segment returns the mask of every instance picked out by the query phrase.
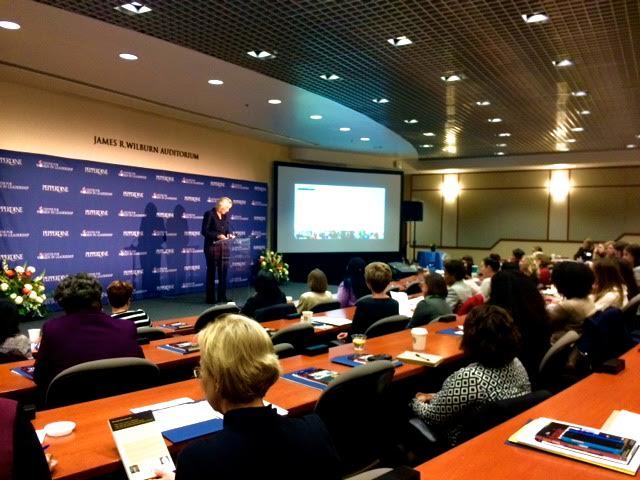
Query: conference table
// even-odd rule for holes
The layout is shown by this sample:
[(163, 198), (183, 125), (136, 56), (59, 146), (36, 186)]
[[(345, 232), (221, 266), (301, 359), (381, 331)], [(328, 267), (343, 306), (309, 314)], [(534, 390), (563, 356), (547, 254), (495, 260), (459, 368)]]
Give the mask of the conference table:
[(507, 479), (530, 480), (538, 479), (621, 480), (628, 477), (624, 474), (529, 448), (506, 444), (507, 439), (530, 419), (545, 417), (596, 428), (600, 428), (614, 410), (627, 410), (640, 414), (640, 350), (636, 346), (622, 357), (626, 362), (626, 369), (616, 375), (595, 373), (538, 405), (471, 440), (417, 467), (424, 479), (465, 479), (484, 480)]
[[(116, 471), (121, 468), (120, 460), (107, 423), (108, 419), (128, 414), (129, 409), (187, 397), (197, 400), (204, 398), (199, 381), (193, 379), (117, 396), (38, 412), (33, 423), (36, 428), (43, 428), (47, 423), (63, 420), (73, 420), (77, 426), (75, 432), (65, 438), (46, 438), (46, 443), (50, 445), (48, 451), (60, 461), (54, 473), (54, 479), (83, 479)], [(313, 388), (280, 378), (267, 394), (266, 400), (289, 411), (293, 415), (303, 414), (311, 411), (321, 394), (321, 390)], [(284, 374), (310, 367), (322, 368), (340, 372), (349, 371), (350, 367), (332, 363), (332, 357), (353, 353), (353, 345), (345, 344), (331, 349), (328, 353), (314, 357), (296, 356), (279, 361)], [(443, 365), (462, 359), (459, 335), (437, 334), (441, 330), (451, 328), (453, 324), (435, 324), (427, 326), (429, 332), (426, 353), (443, 356)], [(377, 354), (386, 353), (394, 357), (406, 350), (411, 350), (411, 331), (406, 330), (367, 340), (366, 353)], [(426, 373), (432, 367), (404, 364), (396, 368), (394, 381)], [(167, 441), (171, 452), (176, 453), (182, 445), (173, 445)]]

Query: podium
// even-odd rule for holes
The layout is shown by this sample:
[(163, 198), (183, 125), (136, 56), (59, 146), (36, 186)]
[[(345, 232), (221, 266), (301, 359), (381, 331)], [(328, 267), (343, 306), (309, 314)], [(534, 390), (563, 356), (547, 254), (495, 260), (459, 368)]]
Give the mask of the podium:
[(248, 286), (250, 283), (251, 273), (254, 262), (253, 246), (254, 242), (252, 237), (243, 237), (220, 241), (227, 243), (227, 250), (229, 254), (228, 264), (227, 287), (232, 288)]

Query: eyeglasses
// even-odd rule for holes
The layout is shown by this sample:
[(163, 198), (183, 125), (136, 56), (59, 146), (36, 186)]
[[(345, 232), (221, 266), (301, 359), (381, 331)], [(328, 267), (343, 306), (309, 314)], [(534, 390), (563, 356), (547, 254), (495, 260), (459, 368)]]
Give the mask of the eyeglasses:
[(193, 370), (193, 374), (194, 378), (200, 379), (201, 377), (201, 368), (199, 367), (195, 367)]

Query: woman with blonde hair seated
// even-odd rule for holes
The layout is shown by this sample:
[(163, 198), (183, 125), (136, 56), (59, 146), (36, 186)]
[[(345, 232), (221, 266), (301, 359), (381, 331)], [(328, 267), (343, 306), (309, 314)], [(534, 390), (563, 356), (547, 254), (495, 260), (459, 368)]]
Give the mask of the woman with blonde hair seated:
[[(268, 390), (279, 378), (280, 366), (271, 341), (265, 329), (256, 322), (241, 315), (230, 314), (222, 317), (210, 324), (197, 335), (201, 351), (200, 369), (203, 389), (207, 399), (214, 409), (224, 414), (223, 430), (209, 437), (186, 446), (178, 457), (175, 478), (179, 480), (267, 478), (292, 479), (340, 479), (340, 467), (337, 455), (325, 426), (316, 414), (294, 418), (278, 415), (272, 406), (265, 406), (264, 398)], [(173, 473), (156, 472), (160, 479), (174, 479)]]
[(325, 274), (322, 270), (315, 268), (308, 274), (307, 283), (310, 291), (303, 293), (300, 297), (297, 308), (298, 312), (309, 310), (320, 304), (334, 301), (330, 291), (327, 290), (328, 286), (328, 281)]

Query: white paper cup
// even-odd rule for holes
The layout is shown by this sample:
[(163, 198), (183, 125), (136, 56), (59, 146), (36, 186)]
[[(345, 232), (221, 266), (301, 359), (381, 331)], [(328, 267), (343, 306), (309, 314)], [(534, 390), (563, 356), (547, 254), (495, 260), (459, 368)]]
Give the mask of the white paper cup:
[(28, 329), (28, 336), (31, 343), (37, 343), (40, 339), (41, 333), (41, 329)]
[(418, 327), (411, 329), (412, 343), (412, 351), (425, 351), (426, 347), (427, 338), (428, 332), (425, 328)]
[(289, 303), (293, 303), (293, 297), (291, 296), (286, 296), (286, 302)]
[(301, 312), (302, 317), (302, 321), (310, 322), (312, 320), (313, 316), (313, 312), (309, 310), (307, 310)]

